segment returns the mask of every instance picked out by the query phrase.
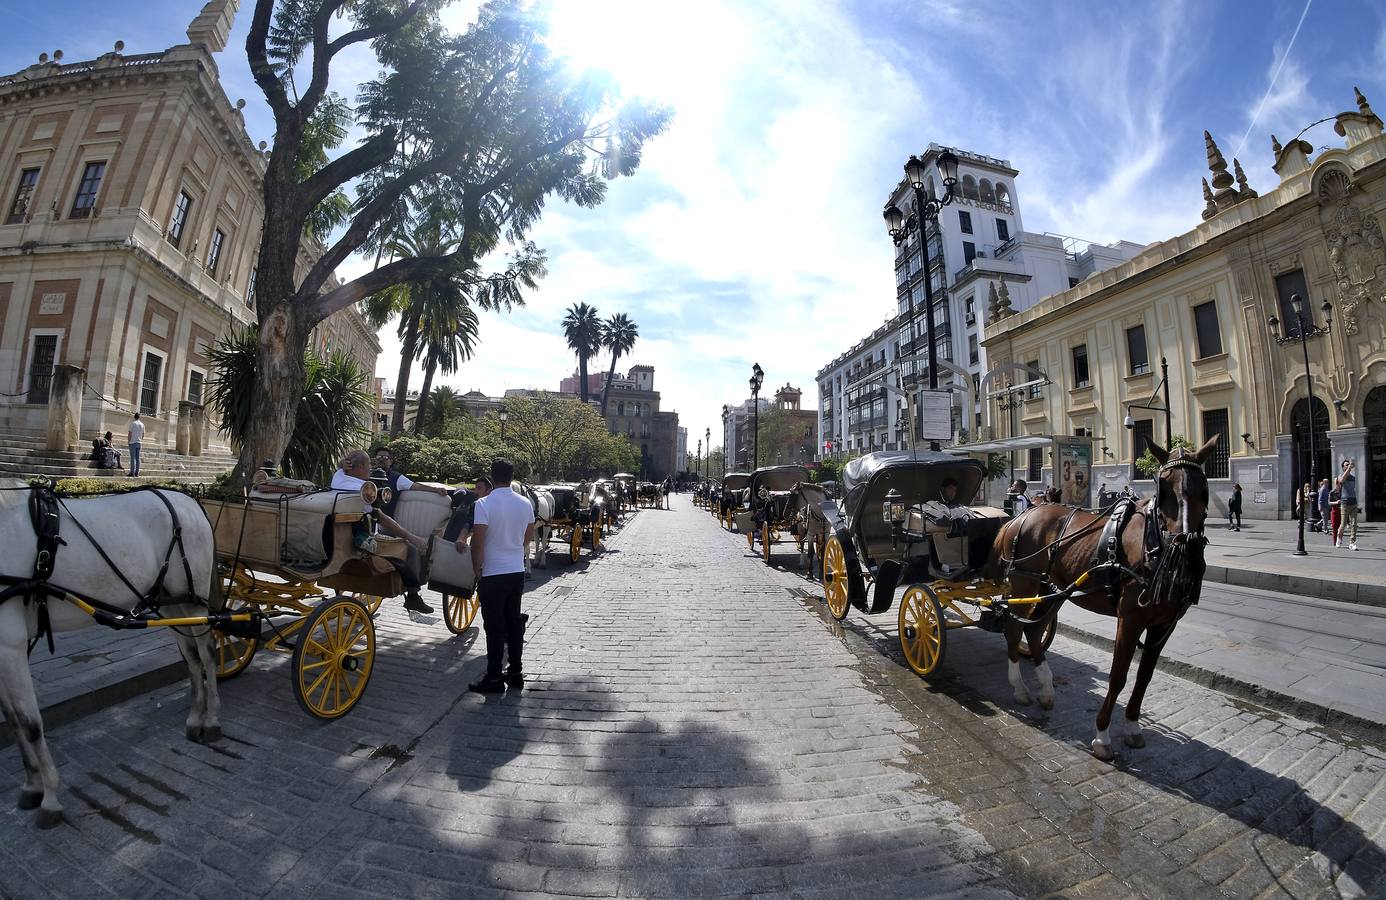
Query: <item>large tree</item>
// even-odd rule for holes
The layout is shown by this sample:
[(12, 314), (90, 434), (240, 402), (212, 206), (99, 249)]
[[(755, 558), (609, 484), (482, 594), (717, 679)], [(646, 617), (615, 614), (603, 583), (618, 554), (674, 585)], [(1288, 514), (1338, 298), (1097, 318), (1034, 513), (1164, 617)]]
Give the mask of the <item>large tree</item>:
[(579, 390), (580, 399), (585, 405), (589, 398), (588, 383), (588, 360), (595, 356), (601, 346), (602, 338), (602, 323), (598, 316), (597, 309), (584, 302), (575, 304), (567, 310), (562, 326), (567, 345), (577, 355), (580, 381)]
[(606, 382), (603, 389), (601, 403), (601, 414), (605, 418), (611, 383), (619, 357), (630, 352), (639, 336), (638, 325), (624, 313), (615, 313), (602, 324), (602, 343), (611, 354), (611, 361)]
[[(236, 472), (243, 481), (262, 458), (280, 458), (293, 432), (295, 410), (306, 376), (303, 352), (313, 327), (331, 314), (394, 285), (448, 273), (467, 282), (478, 307), (496, 309), (522, 302), (521, 290), (542, 274), (542, 254), (525, 237), (551, 194), (587, 207), (602, 202), (606, 177), (634, 173), (644, 141), (664, 128), (668, 112), (632, 99), (619, 104), (611, 80), (594, 74), (573, 74), (544, 44), (542, 9), (516, 0), (493, 0), (482, 7), (475, 23), (462, 35), (446, 33), (436, 16), (443, 0), (256, 0), (246, 44), (250, 68), (273, 113), (275, 132), (263, 179), (264, 222), (258, 258), (256, 304), (259, 336), (255, 409)], [(325, 147), (322, 133), (334, 60), (345, 50), (368, 43), (381, 66), (377, 78), (362, 87), (351, 113), (366, 135), (348, 151), (315, 165), (312, 153)], [(339, 285), (332, 277), (339, 267), (357, 251), (378, 252), (414, 210), (444, 204), (459, 245), (445, 254), (398, 258)], [(305, 233), (331, 220), (339, 191), (354, 182), (357, 195), (348, 215), (319, 254), (305, 252)], [(500, 271), (485, 273), (481, 265), (505, 243), (513, 250)]]

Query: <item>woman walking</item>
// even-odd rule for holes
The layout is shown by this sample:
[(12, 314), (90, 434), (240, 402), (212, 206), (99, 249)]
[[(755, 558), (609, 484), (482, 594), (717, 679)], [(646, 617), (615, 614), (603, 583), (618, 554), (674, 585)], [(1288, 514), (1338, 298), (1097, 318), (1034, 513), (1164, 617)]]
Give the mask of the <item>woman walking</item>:
[(1240, 484), (1234, 484), (1233, 493), (1228, 505), (1229, 519), (1229, 524), (1232, 531), (1240, 531), (1242, 508), (1242, 488)]

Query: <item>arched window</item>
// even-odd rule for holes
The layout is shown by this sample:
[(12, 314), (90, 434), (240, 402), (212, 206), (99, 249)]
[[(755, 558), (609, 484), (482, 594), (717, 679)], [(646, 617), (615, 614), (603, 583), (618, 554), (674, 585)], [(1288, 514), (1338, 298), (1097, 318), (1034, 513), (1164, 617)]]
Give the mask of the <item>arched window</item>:
[(1011, 203), (1008, 189), (1006, 184), (998, 181), (995, 185), (995, 199), (998, 204), (1007, 204)]
[(995, 195), (993, 192), (992, 184), (989, 180), (984, 178), (980, 182), (980, 200), (987, 202), (995, 202)]
[(976, 180), (970, 175), (964, 175), (961, 180), (962, 190), (962, 194), (965, 199), (979, 200), (980, 197)]

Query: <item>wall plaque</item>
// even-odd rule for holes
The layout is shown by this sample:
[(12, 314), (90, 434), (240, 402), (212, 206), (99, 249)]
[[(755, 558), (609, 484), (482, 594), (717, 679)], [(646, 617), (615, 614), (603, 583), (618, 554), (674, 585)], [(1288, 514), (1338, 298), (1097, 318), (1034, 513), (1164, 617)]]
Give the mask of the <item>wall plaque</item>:
[(152, 314), (149, 329), (151, 333), (159, 337), (167, 337), (169, 325), (169, 321), (164, 317), (158, 314)]
[(65, 304), (65, 293), (49, 293), (42, 295), (40, 302), (40, 307), (39, 311), (41, 315), (59, 315), (63, 313)]
[(1263, 504), (1267, 502), (1268, 498), (1268, 492), (1262, 491), (1256, 491), (1253, 496), (1253, 503)]
[(1272, 465), (1258, 465), (1258, 479), (1260, 483), (1274, 483), (1274, 473)]

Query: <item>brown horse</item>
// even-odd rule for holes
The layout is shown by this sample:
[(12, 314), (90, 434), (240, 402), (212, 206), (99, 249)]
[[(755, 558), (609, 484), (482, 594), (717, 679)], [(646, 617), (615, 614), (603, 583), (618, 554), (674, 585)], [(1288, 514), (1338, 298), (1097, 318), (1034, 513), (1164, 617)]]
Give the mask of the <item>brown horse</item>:
[(1144, 635), (1144, 647), (1133, 690), (1126, 708), (1127, 729), (1124, 738), (1129, 747), (1145, 746), (1139, 723), (1141, 703), (1162, 649), (1188, 607), (1197, 602), (1206, 565), (1202, 554), (1207, 541), (1203, 534), (1209, 498), (1207, 479), (1201, 467), (1217, 441), (1216, 435), (1195, 452), (1180, 449), (1170, 452), (1152, 443), (1149, 448), (1160, 464), (1154, 497), (1145, 502), (1126, 495), (1104, 511), (1091, 512), (1067, 505), (1043, 504), (1030, 509), (1000, 529), (985, 574), (995, 580), (1007, 579), (1010, 597), (1048, 597), (1028, 612), (1012, 613), (1005, 620), (1010, 679), (1016, 703), (1029, 704), (1030, 697), (1019, 670), (1019, 644), (1022, 633), (1028, 642), (1040, 684), (1039, 703), (1046, 709), (1054, 704), (1053, 678), (1044, 656), (1043, 633), (1065, 599), (1091, 612), (1117, 617), (1117, 630), (1107, 694), (1097, 716), (1092, 751), (1101, 760), (1114, 758), (1108, 728), (1135, 651)]

